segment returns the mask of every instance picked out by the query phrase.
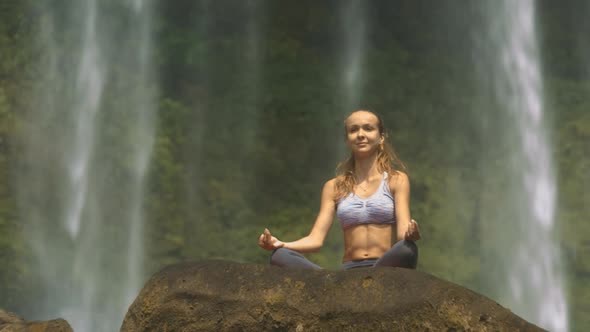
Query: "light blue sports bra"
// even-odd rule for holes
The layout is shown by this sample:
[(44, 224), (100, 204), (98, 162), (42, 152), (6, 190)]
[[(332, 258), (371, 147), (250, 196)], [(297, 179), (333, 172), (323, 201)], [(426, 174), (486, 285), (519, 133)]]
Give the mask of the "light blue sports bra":
[(364, 199), (352, 193), (338, 201), (336, 213), (341, 225), (343, 229), (362, 224), (393, 224), (396, 222), (395, 217), (395, 205), (393, 196), (390, 191), (387, 179), (389, 175), (384, 171), (382, 182), (375, 193), (369, 197)]

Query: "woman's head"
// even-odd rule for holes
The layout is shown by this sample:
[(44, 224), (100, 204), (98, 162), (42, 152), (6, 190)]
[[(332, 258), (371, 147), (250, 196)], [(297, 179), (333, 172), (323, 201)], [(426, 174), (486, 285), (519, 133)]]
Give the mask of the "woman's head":
[(381, 118), (376, 114), (370, 111), (364, 110), (358, 110), (351, 113), (344, 121), (345, 137), (346, 143), (355, 158), (360, 158), (372, 156), (373, 154), (378, 153), (385, 141), (385, 130)]
[(355, 180), (354, 173), (356, 160), (362, 158), (370, 157), (376, 154), (375, 162), (379, 173), (386, 172), (393, 175), (396, 171), (406, 171), (406, 168), (402, 161), (398, 158), (391, 144), (388, 140), (388, 134), (383, 122), (382, 117), (372, 111), (362, 109), (354, 111), (348, 115), (344, 122), (345, 136), (346, 143), (351, 152), (348, 158), (337, 166), (336, 197), (341, 198), (353, 191)]

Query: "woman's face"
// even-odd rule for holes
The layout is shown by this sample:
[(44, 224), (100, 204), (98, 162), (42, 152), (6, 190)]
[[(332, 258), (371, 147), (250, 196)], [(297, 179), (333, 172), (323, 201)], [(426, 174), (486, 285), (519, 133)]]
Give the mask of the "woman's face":
[(372, 113), (364, 111), (358, 111), (353, 113), (346, 119), (345, 123), (347, 139), (347, 145), (356, 156), (369, 155), (378, 151), (384, 139), (382, 135), (379, 131), (379, 119)]

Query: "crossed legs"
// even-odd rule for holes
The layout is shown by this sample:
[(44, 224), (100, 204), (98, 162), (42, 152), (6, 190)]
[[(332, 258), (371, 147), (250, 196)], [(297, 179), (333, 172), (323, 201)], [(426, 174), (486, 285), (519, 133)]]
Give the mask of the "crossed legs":
[[(373, 267), (398, 267), (414, 269), (416, 268), (418, 259), (418, 248), (414, 241), (402, 240), (396, 243), (381, 257), (374, 263)], [(301, 254), (293, 250), (282, 248), (280, 248), (273, 251), (270, 261), (271, 265), (282, 267), (298, 268), (319, 270), (321, 267), (311, 262)], [(347, 264), (348, 268), (355, 268), (354, 260), (351, 264)], [(356, 267), (367, 267), (366, 263)]]

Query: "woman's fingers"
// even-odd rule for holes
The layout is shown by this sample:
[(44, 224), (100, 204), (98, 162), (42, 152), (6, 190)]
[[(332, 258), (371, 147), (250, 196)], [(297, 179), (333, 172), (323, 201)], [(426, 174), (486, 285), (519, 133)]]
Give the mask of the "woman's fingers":
[(414, 220), (411, 220), (408, 226), (408, 228), (407, 232), (409, 233), (409, 237), (412, 237), (413, 233), (414, 235), (415, 229), (415, 225), (413, 221)]
[(410, 224), (409, 222), (408, 228), (405, 234), (405, 238), (408, 240), (415, 241), (419, 239), (420, 239), (420, 235), (419, 231), (418, 224), (414, 219), (411, 219)]
[(413, 237), (415, 240), (419, 240), (421, 237), (419, 229), (419, 227), (418, 223), (414, 220), (412, 220), (413, 222), (413, 227), (414, 229), (413, 234), (414, 232)]
[(263, 248), (267, 247), (266, 246), (264, 233), (263, 235), (262, 233), (259, 237), (258, 241), (258, 245)]
[(269, 230), (265, 228), (265, 229), (261, 235), (259, 236), (258, 243), (259, 246), (265, 249), (268, 249), (273, 246), (272, 245), (271, 236)]
[(258, 245), (263, 248), (267, 250), (271, 250), (283, 247), (284, 243), (281, 241), (272, 236), (270, 232), (266, 227), (263, 232), (259, 237), (258, 241)]

